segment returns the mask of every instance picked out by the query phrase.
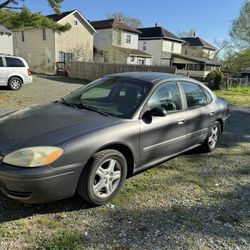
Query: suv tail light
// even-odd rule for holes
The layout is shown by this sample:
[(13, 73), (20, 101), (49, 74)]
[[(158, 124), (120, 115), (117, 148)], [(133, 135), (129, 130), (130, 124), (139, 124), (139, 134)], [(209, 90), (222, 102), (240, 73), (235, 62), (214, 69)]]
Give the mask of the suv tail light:
[(29, 77), (31, 74), (30, 68), (27, 69), (28, 75)]

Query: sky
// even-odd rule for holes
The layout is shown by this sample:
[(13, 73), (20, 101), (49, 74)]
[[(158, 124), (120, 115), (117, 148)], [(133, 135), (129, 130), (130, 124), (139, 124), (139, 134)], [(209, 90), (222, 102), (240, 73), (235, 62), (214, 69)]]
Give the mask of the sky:
[[(239, 15), (240, 9), (244, 0), (208, 0), (204, 1), (200, 0), (149, 0), (64, 0), (62, 7), (62, 11), (65, 11), (77, 9), (89, 20), (98, 20), (107, 18), (107, 15), (116, 12), (121, 12), (131, 17), (139, 18), (142, 22), (144, 27), (150, 27), (154, 26), (156, 22), (161, 26), (173, 33), (177, 34), (183, 31), (188, 31), (194, 27), (197, 31), (196, 35), (204, 39), (209, 42), (213, 43), (215, 39), (220, 40), (227, 38), (233, 18), (234, 20)], [(48, 5), (46, 0), (41, 0), (37, 1), (31, 0), (25, 0), (25, 5), (33, 11), (38, 12), (39, 10), (43, 14), (50, 14), (54, 12)]]

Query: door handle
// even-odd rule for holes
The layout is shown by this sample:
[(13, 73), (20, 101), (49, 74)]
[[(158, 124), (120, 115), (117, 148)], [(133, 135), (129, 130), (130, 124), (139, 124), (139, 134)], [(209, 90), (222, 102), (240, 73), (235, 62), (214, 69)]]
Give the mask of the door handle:
[(211, 116), (214, 116), (215, 112), (213, 111), (209, 112), (210, 117)]
[(178, 120), (178, 125), (183, 125), (185, 122), (185, 120)]

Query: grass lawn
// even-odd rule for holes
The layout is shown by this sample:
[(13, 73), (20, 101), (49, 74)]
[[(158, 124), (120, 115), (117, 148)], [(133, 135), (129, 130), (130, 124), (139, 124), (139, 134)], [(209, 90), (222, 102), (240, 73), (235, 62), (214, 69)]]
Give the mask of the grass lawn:
[(250, 107), (250, 87), (248, 86), (237, 86), (239, 87), (235, 87), (228, 90), (214, 90), (215, 94), (220, 97), (224, 98), (230, 102), (230, 103), (235, 105), (246, 106)]

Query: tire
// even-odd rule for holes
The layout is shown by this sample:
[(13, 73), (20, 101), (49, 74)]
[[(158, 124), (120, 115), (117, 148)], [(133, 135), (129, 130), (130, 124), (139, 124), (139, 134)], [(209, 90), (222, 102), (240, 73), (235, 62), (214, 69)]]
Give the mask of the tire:
[(18, 77), (11, 77), (9, 80), (8, 85), (11, 90), (19, 90), (22, 86), (22, 80)]
[(90, 203), (94, 205), (103, 205), (109, 202), (119, 191), (123, 185), (127, 175), (127, 164), (126, 160), (123, 155), (119, 152), (115, 150), (104, 150), (95, 154), (89, 162), (84, 168), (78, 183), (77, 190), (78, 194), (85, 200)]
[(219, 122), (217, 120), (211, 127), (209, 131), (208, 136), (206, 140), (202, 145), (201, 148), (202, 152), (213, 152), (211, 151), (215, 150), (217, 144), (220, 136), (221, 134), (221, 126)]

